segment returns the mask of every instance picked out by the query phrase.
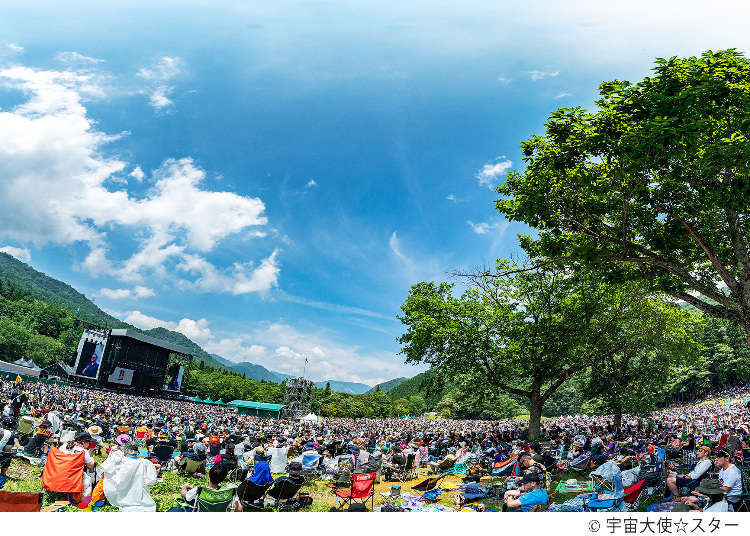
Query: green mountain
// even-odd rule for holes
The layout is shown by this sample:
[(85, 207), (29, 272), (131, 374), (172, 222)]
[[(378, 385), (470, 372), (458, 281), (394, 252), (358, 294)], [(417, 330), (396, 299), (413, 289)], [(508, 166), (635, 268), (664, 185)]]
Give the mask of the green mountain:
[(330, 383), (330, 386), (333, 391), (341, 393), (356, 394), (363, 394), (367, 392), (371, 389), (371, 386), (355, 382), (348, 382), (333, 380), (327, 380), (323, 381), (315, 382), (315, 387), (320, 388), (325, 388), (326, 384)]
[(145, 331), (128, 324), (110, 315), (102, 310), (84, 295), (71, 286), (34, 269), (30, 266), (7, 254), (0, 252), (0, 280), (10, 284), (24, 291), (32, 297), (52, 303), (74, 314), (78, 312), (77, 317), (84, 321), (113, 328), (125, 328), (135, 330), (165, 341), (174, 343), (191, 349), (197, 359), (214, 368), (227, 368), (215, 360), (198, 345), (182, 334), (159, 327)]
[(428, 378), (426, 371), (403, 381), (398, 384), (387, 391), (389, 397), (394, 400), (400, 398), (407, 398), (414, 395), (425, 395), (424, 389), (424, 385), (423, 385)]
[(247, 377), (247, 378), (258, 381), (264, 381), (278, 383), (280, 383), (284, 380), (273, 372), (260, 365), (249, 362), (245, 362), (235, 363), (215, 354), (211, 354), (211, 357), (218, 362), (239, 372)]
[(33, 297), (52, 303), (75, 314), (79, 307), (78, 318), (88, 322), (109, 327), (134, 329), (133, 327), (103, 311), (90, 300), (69, 285), (37, 271), (30, 266), (5, 253), (0, 252), (0, 279), (24, 291)]
[(367, 392), (370, 393), (375, 392), (378, 387), (384, 392), (388, 392), (392, 389), (396, 387), (408, 379), (408, 378), (404, 377), (400, 377), (376, 385), (376, 386), (372, 388)]

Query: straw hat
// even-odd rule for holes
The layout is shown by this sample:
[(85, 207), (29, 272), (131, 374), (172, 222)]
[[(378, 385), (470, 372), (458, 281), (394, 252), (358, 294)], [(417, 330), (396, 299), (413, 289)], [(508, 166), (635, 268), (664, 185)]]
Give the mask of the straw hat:
[(101, 426), (93, 425), (87, 428), (88, 432), (93, 436), (96, 436), (101, 434), (103, 430), (102, 430)]

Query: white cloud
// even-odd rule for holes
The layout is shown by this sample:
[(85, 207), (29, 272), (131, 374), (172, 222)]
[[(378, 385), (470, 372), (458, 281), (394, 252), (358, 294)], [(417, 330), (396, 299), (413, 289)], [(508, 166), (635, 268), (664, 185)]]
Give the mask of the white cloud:
[(361, 382), (372, 385), (402, 375), (413, 375), (415, 371), (403, 364), (403, 360), (391, 352), (373, 352), (359, 346), (341, 343), (322, 330), (306, 332), (281, 322), (259, 324), (241, 336), (222, 338), (215, 337), (203, 347), (209, 352), (217, 354), (234, 362), (251, 361), (272, 370), (295, 375), (301, 374), (305, 365), (304, 360), (308, 357), (307, 376), (317, 381), (329, 379)]
[(145, 175), (140, 166), (136, 166), (133, 170), (129, 175), (129, 176), (134, 178), (136, 181), (141, 182), (145, 176)]
[(492, 164), (485, 164), (476, 175), (480, 185), (488, 187), (489, 189), (493, 189), (497, 178), (507, 172), (512, 166), (512, 161), (502, 156), (496, 159), (496, 163)]
[(364, 308), (350, 306), (317, 301), (304, 298), (286, 293), (280, 289), (276, 295), (282, 300), (319, 309), (347, 314), (351, 314), (393, 321), (394, 317), (375, 312)]
[(29, 249), (22, 248), (18, 248), (13, 246), (5, 246), (0, 248), (0, 252), (6, 253), (25, 263), (30, 262), (31, 258), (31, 254)]
[(475, 223), (471, 221), (467, 221), (473, 232), (480, 235), (487, 234), (493, 231), (497, 231), (502, 234), (507, 228), (509, 224), (506, 220), (497, 220), (490, 222), (483, 222)]
[(187, 318), (182, 318), (174, 329), (178, 332), (182, 333), (190, 339), (199, 344), (204, 344), (212, 339), (213, 335), (208, 325), (208, 321), (204, 318), (198, 320), (194, 320)]
[(143, 286), (138, 285), (131, 289), (116, 289), (102, 288), (95, 294), (106, 298), (114, 300), (120, 299), (141, 298), (151, 297), (155, 295), (153, 289)]
[(318, 186), (318, 183), (313, 179), (312, 179), (304, 186), (307, 188), (312, 188)]
[(446, 196), (446, 200), (448, 200), (454, 203), (456, 203), (456, 198), (454, 194), (448, 194), (450, 195)]
[(104, 60), (84, 55), (74, 51), (65, 51), (57, 54), (55, 57), (58, 61), (68, 64), (85, 64), (94, 65), (103, 62)]
[(147, 84), (147, 88), (144, 92), (149, 96), (149, 104), (157, 111), (165, 111), (173, 105), (173, 101), (171, 97), (175, 87), (166, 83), (180, 74), (183, 68), (183, 63), (180, 58), (174, 57), (164, 56), (148, 67), (143, 67), (137, 72), (137, 76), (145, 80)]
[(25, 50), (24, 47), (18, 44), (14, 43), (11, 43), (7, 45), (10, 50), (16, 53), (21, 53)]
[[(212, 191), (204, 188), (206, 173), (189, 158), (167, 160), (151, 174), (155, 185), (144, 194), (135, 196), (115, 182), (116, 189), (110, 189), (110, 179), (130, 166), (125, 161), (103, 155), (103, 148), (116, 137), (97, 131), (83, 103), (86, 97), (101, 94), (94, 74), (37, 70), (19, 66), (0, 70), (0, 85), (25, 93), (27, 99), (10, 111), (0, 112), (0, 199), (13, 199), (13, 210), (0, 211), (0, 237), (42, 245), (48, 243), (63, 245), (82, 243), (90, 248), (80, 267), (95, 275), (109, 275), (127, 283), (143, 283), (148, 278), (168, 277), (169, 267), (199, 263), (198, 279), (182, 281), (198, 290), (240, 293), (264, 291), (276, 284), (279, 271), (276, 251), (261, 261), (257, 268), (250, 262), (239, 262), (228, 268), (215, 267), (201, 255), (213, 250), (223, 238), (242, 232), (246, 238), (266, 236), (260, 227), (267, 225), (264, 203), (259, 199), (228, 192)], [(140, 240), (138, 248), (128, 259), (109, 258), (110, 233), (123, 232)], [(146, 175), (137, 165), (130, 175), (137, 179)], [(221, 284), (211, 284), (211, 277), (219, 274)], [(190, 275), (183, 269), (183, 277)]]
[(164, 85), (159, 85), (150, 93), (149, 100), (151, 106), (157, 110), (161, 110), (172, 105), (173, 101), (168, 97), (174, 89), (173, 87)]
[(389, 240), (389, 245), (392, 252), (400, 259), (405, 262), (409, 263), (413, 262), (401, 251), (400, 243), (395, 230), (391, 236)]
[(126, 312), (123, 321), (144, 330), (152, 329), (158, 327), (163, 327), (167, 329), (174, 330), (177, 328), (177, 323), (166, 321), (142, 313), (138, 310)]
[(548, 71), (536, 70), (532, 70), (526, 72), (526, 73), (532, 81), (536, 81), (548, 78), (552, 78), (556, 77), (561, 73), (558, 71)]
[(563, 98), (572, 96), (572, 93), (566, 92), (562, 92), (554, 97), (554, 99), (561, 99)]

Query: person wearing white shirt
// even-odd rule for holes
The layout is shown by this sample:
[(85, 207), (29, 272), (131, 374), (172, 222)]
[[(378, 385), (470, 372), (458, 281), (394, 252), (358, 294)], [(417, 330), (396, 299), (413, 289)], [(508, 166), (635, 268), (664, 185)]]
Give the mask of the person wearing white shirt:
[(727, 451), (722, 449), (717, 452), (715, 466), (720, 469), (718, 478), (724, 491), (727, 495), (727, 500), (730, 505), (730, 511), (733, 511), (733, 506), (737, 504), (741, 501), (742, 489), (742, 480), (740, 471), (730, 460), (730, 456)]
[(667, 478), (666, 483), (668, 488), (674, 496), (674, 501), (679, 500), (679, 488), (686, 487), (694, 487), (698, 485), (697, 481), (701, 478), (711, 469), (712, 463), (709, 457), (710, 448), (705, 446), (700, 446), (697, 452), (698, 461), (692, 471), (686, 474), (671, 473)]

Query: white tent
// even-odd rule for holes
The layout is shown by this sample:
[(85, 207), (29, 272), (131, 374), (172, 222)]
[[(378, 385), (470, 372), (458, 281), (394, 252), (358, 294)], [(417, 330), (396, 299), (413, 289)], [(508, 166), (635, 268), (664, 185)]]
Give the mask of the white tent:
[(318, 418), (314, 413), (310, 413), (300, 419), (303, 422), (318, 422)]

